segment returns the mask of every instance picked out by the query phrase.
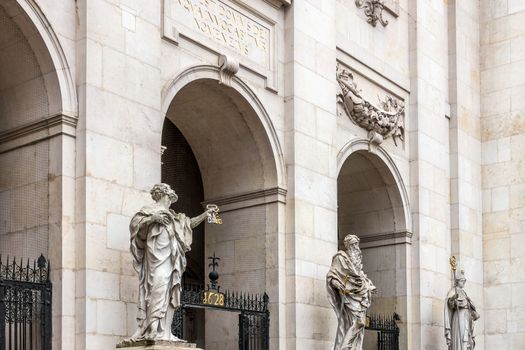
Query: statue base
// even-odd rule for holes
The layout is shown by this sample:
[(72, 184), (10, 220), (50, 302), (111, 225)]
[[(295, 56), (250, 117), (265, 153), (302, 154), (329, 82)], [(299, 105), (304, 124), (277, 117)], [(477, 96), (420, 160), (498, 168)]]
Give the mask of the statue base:
[(197, 350), (203, 350), (199, 348), (196, 348), (196, 344), (182, 341), (176, 341), (154, 340), (145, 340), (134, 342), (124, 340), (115, 347), (119, 349), (140, 350), (188, 350), (192, 349)]

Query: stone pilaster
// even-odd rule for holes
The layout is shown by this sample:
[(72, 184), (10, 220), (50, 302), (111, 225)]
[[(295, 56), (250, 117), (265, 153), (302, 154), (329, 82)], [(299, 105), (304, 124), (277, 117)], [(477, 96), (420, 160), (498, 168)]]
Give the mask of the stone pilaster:
[(77, 67), (80, 120), (77, 137), (77, 264), (76, 303), (80, 319), (77, 323), (77, 349), (111, 349), (123, 337), (131, 333), (135, 322), (137, 281), (130, 259), (128, 244), (129, 236), (125, 234), (130, 217), (150, 198), (145, 190), (160, 179), (160, 131), (162, 120), (160, 113), (160, 1), (137, 1), (127, 5), (117, 1), (94, 0), (76, 2), (79, 25), (77, 32)]
[(336, 156), (331, 144), (336, 125), (336, 86), (335, 75), (336, 67), (335, 44), (335, 1), (307, 1), (296, 1), (286, 10), (285, 27), (285, 109), (286, 117), (285, 154), (288, 178), (286, 260), (286, 294), (287, 336), (286, 349), (307, 349), (328, 347), (335, 333), (335, 317), (326, 297), (325, 276), (337, 247), (337, 232), (335, 223), (337, 219), (337, 191), (335, 162), (330, 161)]
[(482, 316), (485, 326), (485, 348), (507, 350), (525, 348), (525, 249), (525, 146), (525, 2), (516, 0), (489, 2), (481, 1), (481, 117), (483, 210), (483, 232), (484, 288), (485, 306)]

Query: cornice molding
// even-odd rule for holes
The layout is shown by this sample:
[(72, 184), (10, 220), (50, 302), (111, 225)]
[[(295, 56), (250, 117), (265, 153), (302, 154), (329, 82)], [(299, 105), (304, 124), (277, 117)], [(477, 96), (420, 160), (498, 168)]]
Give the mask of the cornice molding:
[(226, 212), (235, 210), (278, 202), (282, 203), (286, 203), (286, 198), (287, 190), (280, 187), (275, 187), (273, 188), (267, 189), (243, 193), (230, 196), (218, 197), (213, 199), (207, 200), (202, 203), (204, 207), (208, 204), (215, 204), (219, 206), (221, 212)]
[(61, 114), (59, 114), (31, 122), (26, 124), (0, 133), (0, 153), (2, 153), (37, 142), (45, 140), (55, 136), (63, 134), (75, 137), (78, 118)]
[(360, 236), (360, 247), (364, 249), (377, 247), (394, 245), (401, 244), (411, 244), (412, 238), (412, 233), (407, 231), (397, 231), (395, 232), (383, 233), (377, 234)]
[(285, 6), (290, 6), (292, 2), (292, 0), (264, 0), (268, 3), (278, 8)]

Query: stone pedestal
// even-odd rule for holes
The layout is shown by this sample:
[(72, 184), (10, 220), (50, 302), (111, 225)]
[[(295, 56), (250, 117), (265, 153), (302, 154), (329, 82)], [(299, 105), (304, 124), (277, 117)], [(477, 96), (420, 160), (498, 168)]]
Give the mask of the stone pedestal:
[(144, 341), (134, 342), (123, 341), (115, 347), (119, 349), (138, 350), (191, 350), (204, 350), (199, 348), (196, 348), (196, 344), (192, 343), (185, 342), (179, 341), (164, 341), (160, 340), (156, 341), (150, 340), (142, 340)]

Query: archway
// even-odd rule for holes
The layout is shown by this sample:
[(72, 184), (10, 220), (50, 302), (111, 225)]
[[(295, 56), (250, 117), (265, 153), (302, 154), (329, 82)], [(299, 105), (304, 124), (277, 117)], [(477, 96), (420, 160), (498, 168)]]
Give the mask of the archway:
[[(181, 189), (180, 203), (176, 210), (202, 210), (202, 206), (207, 203), (219, 204), (224, 225), (205, 225), (203, 234), (196, 232), (188, 267), (189, 277), (202, 283), (208, 271), (206, 258), (214, 253), (220, 257), (220, 284), (224, 288), (253, 293), (272, 293), (272, 288), (277, 289), (269, 280), (277, 270), (273, 245), (268, 243), (278, 232), (278, 207), (280, 203), (278, 173), (274, 150), (260, 116), (239, 90), (219, 83), (212, 77), (200, 77), (180, 86), (167, 109), (163, 132), (162, 145), (167, 147), (163, 156), (162, 179)], [(198, 337), (188, 340), (197, 341), (199, 346), (233, 349), (238, 347), (238, 320), (236, 315), (206, 310), (205, 329), (195, 329), (199, 322), (194, 323), (193, 331)], [(193, 197), (186, 202), (182, 195), (186, 192)], [(202, 204), (197, 200), (200, 186), (202, 193)], [(200, 343), (200, 334), (204, 334), (204, 342)], [(196, 179), (202, 176), (202, 185)], [(175, 156), (179, 159), (178, 163), (174, 162)]]
[[(391, 316), (394, 312), (401, 316), (403, 322), (401, 325), (402, 341), (406, 340), (407, 300), (408, 285), (407, 280), (410, 236), (407, 223), (406, 206), (402, 185), (388, 166), (396, 167), (392, 164), (388, 164), (376, 154), (363, 149), (354, 150), (343, 162), (338, 177), (338, 236), (340, 249), (346, 234), (351, 233), (359, 236), (363, 259), (363, 268), (365, 272), (377, 287), (377, 294), (373, 296), (373, 302), (369, 312)], [(377, 347), (375, 336), (371, 334), (366, 337), (365, 349), (373, 349)]]
[[(66, 120), (74, 129), (75, 121), (76, 100), (69, 88), (63, 88), (60, 81), (71, 85), (70, 73), (61, 62), (57, 70), (55, 60), (64, 59), (63, 54), (48, 27), (45, 28), (45, 18), (36, 5), (28, 1), (10, 1), (0, 3), (0, 170), (0, 212), (2, 213), (0, 223), (0, 254), (15, 256), (22, 258), (36, 258), (42, 253), (48, 256), (48, 242), (54, 232), (49, 233), (49, 226), (61, 220), (50, 211), (50, 203), (60, 206), (48, 188), (54, 185), (50, 179), (63, 175), (51, 167), (50, 154), (59, 159), (63, 154), (55, 154), (56, 141), (51, 141), (54, 134), (48, 130), (53, 125), (60, 124)], [(52, 49), (48, 48), (47, 44), (52, 44)]]
[[(63, 317), (62, 305), (74, 305), (74, 294), (61, 292), (74, 289), (74, 249), (63, 250), (63, 246), (74, 247), (74, 212), (75, 174), (73, 165), (75, 161), (75, 132), (77, 120), (77, 104), (75, 86), (63, 51), (56, 35), (38, 5), (32, 0), (2, 0), (0, 4), (0, 254), (24, 259), (34, 259), (43, 253), (51, 262), (51, 280), (53, 284), (53, 346), (71, 347), (74, 342), (74, 329), (63, 325), (67, 317)], [(63, 277), (69, 272), (68, 278)]]

